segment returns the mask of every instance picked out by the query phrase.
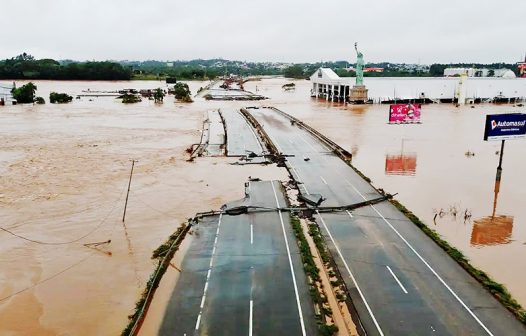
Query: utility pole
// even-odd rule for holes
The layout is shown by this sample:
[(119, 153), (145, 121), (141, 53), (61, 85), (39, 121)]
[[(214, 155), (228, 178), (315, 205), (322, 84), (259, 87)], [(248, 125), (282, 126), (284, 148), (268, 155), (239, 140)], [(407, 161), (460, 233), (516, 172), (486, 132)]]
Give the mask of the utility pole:
[(125, 218), (127, 206), (129, 195), (132, 178), (133, 173), (134, 165), (137, 160), (130, 160), (132, 161), (132, 165), (130, 174), (129, 181), (126, 198), (125, 203), (125, 205), (123, 215), (122, 222), (125, 222)]

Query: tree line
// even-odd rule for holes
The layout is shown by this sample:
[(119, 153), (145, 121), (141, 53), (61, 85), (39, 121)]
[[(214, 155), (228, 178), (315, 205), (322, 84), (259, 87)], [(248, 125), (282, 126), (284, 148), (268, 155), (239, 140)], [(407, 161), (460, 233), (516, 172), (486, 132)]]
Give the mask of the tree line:
[(63, 80), (129, 80), (132, 76), (132, 70), (118, 63), (105, 61), (103, 62), (73, 62), (64, 64), (52, 59), (36, 59), (32, 56), (24, 53), (15, 57), (0, 61), (0, 79), (40, 79)]

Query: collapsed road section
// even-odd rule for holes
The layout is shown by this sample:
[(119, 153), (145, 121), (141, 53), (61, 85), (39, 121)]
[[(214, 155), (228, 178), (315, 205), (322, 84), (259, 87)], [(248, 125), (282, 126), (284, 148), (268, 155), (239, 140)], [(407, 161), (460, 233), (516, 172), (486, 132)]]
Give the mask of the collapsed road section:
[(227, 155), (240, 157), (240, 161), (239, 164), (254, 164), (269, 163), (265, 156), (265, 152), (261, 144), (261, 142), (254, 130), (243, 117), (240, 112), (233, 109), (221, 109), (220, 112), (223, 117), (227, 137), (226, 141)]
[(207, 117), (203, 122), (201, 137), (199, 143), (191, 146), (190, 153), (190, 161), (196, 157), (205, 156), (221, 156), (225, 154), (226, 131), (225, 133), (224, 119), (218, 110), (211, 110), (207, 112)]
[(234, 164), (266, 164), (270, 163), (264, 150), (261, 144), (261, 140), (247, 121), (239, 112), (233, 109), (227, 109), (223, 110), (211, 110), (207, 112), (207, 117), (204, 121), (200, 140), (199, 144), (195, 144), (189, 149), (191, 162), (195, 157), (208, 156), (220, 156), (239, 157), (239, 161)]
[[(349, 294), (367, 334), (374, 335), (522, 335), (526, 334), (526, 328), (478, 282), (427, 236), (389, 201), (352, 210), (325, 214), (315, 211), (314, 217), (322, 231), (326, 242), (346, 283)], [(304, 199), (310, 199), (317, 206), (339, 206), (380, 198), (382, 194), (350, 167), (341, 148), (308, 129), (305, 125), (283, 112), (273, 108), (252, 108), (244, 111), (251, 115), (252, 122), (280, 154), (280, 163), (285, 165), (296, 182)]]
[[(288, 335), (314, 335), (318, 333), (314, 308), (310, 295), (308, 280), (304, 272), (300, 252), (290, 225), (290, 214), (277, 210), (272, 212), (255, 212), (232, 216), (222, 212), (218, 215), (203, 217), (193, 228), (194, 240), (183, 260), (180, 277), (169, 302), (159, 335), (281, 335), (285, 330)], [(246, 184), (246, 198), (240, 203), (234, 203), (226, 207), (244, 205), (274, 209), (287, 206), (280, 182), (258, 181)]]
[(212, 83), (198, 94), (207, 100), (262, 100), (267, 99), (266, 97), (244, 90), (243, 85), (244, 80), (241, 78), (235, 78), (229, 77), (220, 81), (216, 81)]

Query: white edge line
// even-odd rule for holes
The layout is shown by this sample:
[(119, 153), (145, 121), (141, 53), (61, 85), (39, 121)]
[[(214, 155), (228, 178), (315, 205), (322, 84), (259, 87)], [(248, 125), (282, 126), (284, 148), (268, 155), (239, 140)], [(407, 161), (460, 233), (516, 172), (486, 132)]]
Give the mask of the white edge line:
[[(493, 334), (460, 298), (453, 290), (428, 263), (398, 231), (372, 204), (371, 207), (388, 225), (402, 240), (415, 254), (427, 267), (435, 276), (448, 290), (455, 298), (466, 310), (489, 335), (493, 336)], [(356, 188), (356, 187), (347, 180), (345, 181), (361, 196), (365, 199), (365, 198)]]
[(253, 332), (253, 300), (250, 300), (250, 304), (249, 321), (249, 336), (252, 336)]
[(337, 251), (344, 265), (352, 280), (355, 285), (357, 290), (365, 305), (378, 331), (381, 336), (384, 335), (371, 309), (356, 280), (342, 254), (331, 233), (328, 229), (325, 222), (323, 218), (320, 214), (318, 210), (316, 211), (322, 223)]
[(327, 181), (322, 177), (324, 176), (320, 176), (320, 177), (324, 184), (328, 185)]
[(195, 329), (196, 330), (200, 329), (199, 328), (201, 317), (201, 313), (199, 313), (196, 324)]
[(251, 224), (250, 227), (250, 243), (253, 244), (253, 224)]
[(239, 112), (241, 111), (236, 110), (236, 111), (242, 118), (245, 122), (249, 129), (250, 129), (253, 136), (261, 151), (263, 151), (262, 145), (255, 132), (253, 128), (248, 122), (244, 116)]
[[(288, 241), (282, 216), (281, 210), (278, 210), (280, 220), (285, 241), (286, 248), (288, 256), (289, 264), (291, 271), (292, 278), (293, 282), (298, 310), (300, 321), (302, 331), (302, 335), (305, 336), (306, 334), (305, 328), (302, 311), (300, 302), (299, 297), (293, 265), (289, 247)], [(276, 191), (274, 186), (274, 182), (271, 180), (271, 185), (273, 190), (278, 209), (280, 207)]]
[(405, 294), (409, 294), (408, 293), (407, 291), (398, 278), (394, 273), (391, 268), (387, 265), (386, 266), (386, 267), (391, 274), (393, 278), (394, 278)]
[(219, 227), (221, 223), (222, 217), (222, 213), (219, 215), (218, 226), (215, 237), (213, 249), (212, 253), (205, 283), (205, 288), (204, 286), (203, 294), (200, 306), (200, 310), (196, 323), (195, 330), (199, 329), (202, 313), (206, 297), (207, 290), (208, 288), (209, 280), (211, 273), (212, 266), (216, 248), (217, 240), (219, 232)]

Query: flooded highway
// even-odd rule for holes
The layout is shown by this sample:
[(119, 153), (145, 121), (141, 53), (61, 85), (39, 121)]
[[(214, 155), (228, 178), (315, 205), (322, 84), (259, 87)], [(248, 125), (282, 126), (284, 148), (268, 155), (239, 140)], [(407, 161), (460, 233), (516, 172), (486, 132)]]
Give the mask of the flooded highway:
[[(192, 104), (174, 103), (173, 98), (166, 96), (164, 104), (158, 105), (148, 100), (132, 105), (126, 105), (113, 98), (84, 98), (65, 104), (1, 106), (0, 114), (1, 142), (0, 149), (0, 217), (3, 228), (32, 242), (0, 231), (0, 324), (2, 331), (15, 335), (47, 335), (68, 334), (83, 335), (118, 334), (123, 330), (139, 296), (154, 267), (152, 252), (183, 222), (197, 212), (216, 209), (226, 202), (243, 197), (243, 184), (250, 175), (265, 179), (286, 179), (286, 174), (273, 167), (231, 165), (239, 158), (203, 158), (189, 164), (186, 149), (199, 141), (203, 122), (208, 110), (223, 107), (222, 103), (197, 101)], [(160, 82), (70, 82), (36, 81), (38, 95), (47, 97), (50, 91), (63, 91), (74, 95), (86, 90), (115, 90), (128, 87), (153, 88), (167, 85)], [(121, 223), (132, 158), (139, 160), (135, 165), (125, 223)], [(191, 82), (190, 87), (193, 93), (206, 82)], [(82, 245), (110, 241), (95, 248)]]
[[(263, 213), (251, 213), (234, 216), (224, 214), (206, 219), (194, 226), (195, 239), (180, 268), (184, 269), (171, 297), (159, 334), (164, 335), (249, 335), (253, 334), (276, 335), (285, 330), (291, 335), (315, 335), (317, 329), (313, 305), (310, 299), (308, 282), (302, 267), (301, 257), (289, 221), (289, 214), (275, 211)], [(272, 208), (285, 206), (286, 202), (282, 192), (281, 184), (277, 181), (248, 182), (244, 203), (248, 205)]]
[[(285, 92), (280, 87), (290, 81), (283, 79), (265, 79), (246, 83), (246, 89), (271, 98), (261, 102), (231, 102), (195, 100), (193, 104), (176, 103), (168, 97), (161, 106), (147, 100), (133, 105), (125, 105), (112, 98), (83, 98), (66, 105), (25, 105), (0, 107), (1, 143), (0, 148), (0, 216), (3, 227), (25, 239), (0, 231), (0, 326), (14, 335), (97, 334), (119, 334), (154, 266), (151, 254), (180, 224), (197, 212), (218, 209), (222, 204), (243, 197), (243, 183), (251, 176), (267, 180), (288, 180), (284, 170), (273, 166), (233, 165), (239, 158), (203, 157), (189, 164), (186, 149), (200, 140), (203, 121), (210, 110), (230, 111), (226, 118), (237, 118), (237, 109), (249, 105), (273, 105), (294, 115), (323, 133), (353, 154), (353, 164), (374, 181), (374, 185), (396, 195), (399, 200), (470, 259), (473, 264), (507, 286), (520, 303), (526, 305), (526, 260), (526, 210), (522, 205), (526, 195), (526, 178), (521, 172), (526, 164), (524, 141), (507, 141), (502, 181), (497, 198), (494, 191), (495, 169), (498, 163), (499, 144), (482, 141), (484, 115), (489, 113), (526, 112), (524, 107), (480, 105), (455, 108), (451, 105), (427, 105), (422, 108), (422, 125), (387, 125), (387, 105), (351, 106), (310, 99), (311, 84), (307, 81), (295, 81), (297, 90)], [(80, 94), (84, 90), (114, 90), (127, 87), (142, 88), (166, 87), (164, 83), (152, 81), (132, 82), (67, 82), (37, 81), (38, 95), (46, 97), (52, 91)], [(125, 223), (120, 222), (131, 161), (137, 158)], [(371, 84), (370, 93), (387, 97), (393, 86), (391, 80), (374, 79), (379, 85)], [(239, 154), (255, 147), (247, 134), (245, 142), (231, 141)], [(370, 235), (368, 213), (354, 219), (355, 224)], [(335, 187), (332, 198), (336, 203), (348, 200), (343, 187)], [(404, 297), (393, 278), (386, 278), (394, 297)], [(285, 133), (287, 128), (270, 115), (266, 121)], [(188, 82), (193, 93), (209, 82)], [(484, 85), (495, 88), (507, 81), (489, 80)], [(337, 229), (339, 219), (327, 220), (329, 230)], [(95, 249), (82, 244), (112, 241)], [(514, 82), (513, 86), (500, 91), (520, 90), (522, 83)], [(316, 188), (326, 188), (323, 180), (316, 175)], [(390, 267), (402, 282), (411, 280), (401, 276), (398, 269)], [(159, 295), (169, 297), (173, 288), (166, 287)], [(333, 176), (321, 174), (328, 184)], [(300, 169), (300, 173), (310, 178), (310, 172)], [(426, 86), (424, 81), (409, 86)], [(433, 88), (444, 84), (429, 82)], [(307, 145), (302, 139), (294, 139), (297, 143)], [(417, 285), (405, 288), (413, 291)]]
[[(413, 333), (420, 335), (432, 332), (442, 335), (501, 335), (523, 335), (526, 331), (523, 325), (450, 257), (396, 208), (387, 201), (376, 205), (338, 213), (318, 214), (314, 217), (326, 235), (326, 239), (346, 282), (351, 296), (367, 334), (378, 335), (405, 335)], [(300, 192), (307, 194), (320, 194), (324, 199), (322, 206), (341, 206), (375, 198), (381, 195), (375, 190), (350, 167), (334, 154), (329, 146), (325, 146), (308, 132), (295, 125), (277, 110), (266, 108), (249, 109), (282, 153), (286, 154), (289, 171), (300, 184)]]
[[(526, 209), (522, 205), (526, 197), (526, 177), (523, 173), (526, 162), (526, 144), (524, 140), (507, 141), (503, 163), (503, 175), (496, 206), (496, 215), (505, 219), (503, 224), (497, 219), (488, 224), (487, 218), (492, 215), (495, 197), (494, 188), (500, 142), (489, 142), (483, 141), (485, 115), (495, 113), (526, 112), (526, 107), (507, 105), (486, 104), (456, 108), (448, 104), (424, 105), (422, 109), (422, 124), (412, 125), (388, 125), (388, 105), (346, 105), (311, 99), (305, 103), (305, 97), (309, 95), (311, 84), (307, 81), (295, 81), (297, 89), (293, 92), (282, 91), (283, 80), (268, 80), (263, 82), (250, 82), (245, 86), (254, 91), (256, 84), (263, 95), (272, 96), (272, 105), (306, 122), (353, 154), (353, 164), (372, 180), (374, 185), (391, 193), (398, 193), (397, 198), (428, 225), (465, 254), (475, 266), (489, 273), (492, 278), (505, 285), (522, 305), (526, 305), (526, 258)], [(393, 88), (393, 83), (411, 82), (409, 79), (365, 79), (373, 97), (387, 95)], [(482, 83), (487, 87), (505, 87), (508, 80), (482, 79)], [(508, 90), (526, 87), (526, 81), (517, 78)], [(424, 79), (420, 83), (430, 82), (436, 87), (440, 81), (452, 81)], [(476, 90), (476, 83), (467, 85)], [(465, 155), (469, 150), (474, 156)], [(466, 211), (470, 217), (464, 220)]]

